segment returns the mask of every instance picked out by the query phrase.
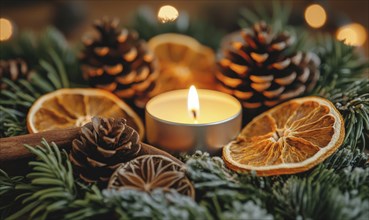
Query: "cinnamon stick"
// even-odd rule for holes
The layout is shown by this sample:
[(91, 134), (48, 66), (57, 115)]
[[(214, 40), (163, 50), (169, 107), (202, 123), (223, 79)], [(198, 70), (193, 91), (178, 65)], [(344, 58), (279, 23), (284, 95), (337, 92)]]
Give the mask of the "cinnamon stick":
[[(5, 138), (0, 138), (0, 165), (5, 163), (11, 161), (28, 158), (33, 155), (23, 146), (26, 144), (33, 146), (39, 145), (43, 137), (49, 142), (54, 142), (59, 148), (64, 149), (69, 149), (72, 145), (73, 140), (79, 137), (81, 129), (79, 126), (78, 128), (74, 128), (59, 130), (54, 130), (37, 133)], [(170, 158), (177, 163), (182, 164), (182, 162), (173, 156), (168, 153), (157, 148), (141, 142), (141, 149), (138, 156), (150, 154), (153, 155), (162, 155)]]
[(27, 145), (34, 146), (39, 145), (43, 137), (49, 142), (55, 142), (59, 148), (67, 149), (71, 147), (71, 143), (74, 139), (79, 137), (80, 132), (80, 128), (74, 128), (59, 130), (54, 130), (37, 133), (33, 134), (29, 134), (11, 137), (5, 138), (0, 138), (0, 164), (9, 161), (31, 157), (32, 155), (24, 146), (24, 144), (29, 144)]

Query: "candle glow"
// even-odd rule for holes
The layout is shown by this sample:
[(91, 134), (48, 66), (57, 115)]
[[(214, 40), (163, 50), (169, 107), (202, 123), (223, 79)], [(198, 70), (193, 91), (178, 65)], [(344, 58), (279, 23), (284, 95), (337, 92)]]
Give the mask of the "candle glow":
[(168, 5), (165, 5), (160, 8), (157, 15), (160, 22), (165, 23), (174, 21), (178, 18), (179, 14), (176, 8), (172, 6)]
[(190, 117), (194, 119), (196, 121), (199, 117), (200, 107), (198, 94), (196, 89), (195, 86), (192, 85), (189, 90), (187, 101), (187, 107)]
[(305, 13), (305, 19), (309, 26), (313, 27), (314, 28), (319, 28), (323, 26), (326, 22), (327, 18), (327, 16), (326, 12), (322, 6), (318, 4), (313, 4), (306, 8)]
[(0, 41), (5, 41), (10, 39), (13, 34), (13, 28), (12, 24), (9, 20), (4, 18), (0, 18)]
[(365, 29), (361, 24), (355, 23), (353, 23), (340, 27), (338, 30), (336, 34), (337, 39), (341, 41), (344, 41), (345, 44), (355, 46), (361, 46), (365, 43), (367, 38), (367, 34)]

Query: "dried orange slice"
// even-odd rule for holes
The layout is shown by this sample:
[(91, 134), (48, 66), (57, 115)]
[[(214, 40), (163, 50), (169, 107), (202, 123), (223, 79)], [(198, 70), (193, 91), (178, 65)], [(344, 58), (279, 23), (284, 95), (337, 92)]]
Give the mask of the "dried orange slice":
[(291, 174), (308, 170), (321, 162), (332, 154), (342, 143), (345, 135), (344, 126), (344, 122), (341, 115), (331, 102), (325, 99), (317, 97), (306, 97), (289, 101), (275, 107), (253, 119), (241, 132), (236, 141), (233, 141), (223, 148), (223, 158), (226, 164), (230, 169), (238, 171), (255, 170), (257, 174), (267, 176), (272, 175)]
[(215, 55), (212, 49), (202, 45), (198, 41), (191, 37), (179, 34), (170, 33), (168, 34), (163, 34), (156, 36), (149, 40), (148, 45), (158, 59), (160, 66), (160, 71), (154, 93), (157, 94), (170, 90), (187, 88), (195, 84), (197, 88), (204, 88), (211, 89), (214, 84), (215, 80), (214, 74), (216, 66), (215, 65)]
[(142, 139), (144, 135), (144, 130), (142, 122), (135, 112), (125, 103), (120, 99), (111, 93), (100, 89), (61, 89), (47, 94), (37, 99), (30, 109), (27, 116), (27, 128), (30, 133), (35, 133), (43, 131), (81, 126), (91, 121), (92, 116), (96, 116), (116, 118), (126, 118), (128, 126), (129, 125), (137, 131)]

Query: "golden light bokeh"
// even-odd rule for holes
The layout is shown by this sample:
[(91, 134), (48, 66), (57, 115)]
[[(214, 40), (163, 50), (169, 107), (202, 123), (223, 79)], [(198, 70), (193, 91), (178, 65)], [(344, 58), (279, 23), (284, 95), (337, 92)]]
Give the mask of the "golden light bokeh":
[(314, 28), (319, 28), (323, 26), (326, 23), (327, 19), (327, 15), (325, 10), (321, 5), (317, 4), (313, 4), (306, 8), (305, 13), (305, 19), (309, 26), (313, 27)]
[(174, 7), (169, 5), (165, 5), (160, 8), (157, 15), (160, 22), (165, 23), (174, 21), (178, 18), (179, 14), (178, 10)]
[(10, 39), (13, 33), (13, 28), (12, 24), (8, 19), (4, 18), (0, 18), (0, 41), (5, 41), (9, 39)]
[(336, 36), (338, 40), (344, 41), (344, 43), (349, 45), (356, 46), (362, 46), (365, 42), (367, 38), (367, 32), (365, 28), (360, 24), (356, 23), (352, 23), (341, 27), (337, 30)]

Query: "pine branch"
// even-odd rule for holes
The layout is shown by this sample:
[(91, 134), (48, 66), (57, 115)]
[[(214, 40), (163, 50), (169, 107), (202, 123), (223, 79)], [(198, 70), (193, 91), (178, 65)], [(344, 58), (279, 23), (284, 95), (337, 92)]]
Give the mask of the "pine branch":
[(123, 190), (119, 191), (111, 190), (104, 190), (100, 193), (96, 187), (93, 193), (87, 193), (85, 198), (76, 201), (71, 204), (72, 210), (64, 217), (67, 219), (74, 219), (78, 220), (87, 219), (167, 219), (207, 219), (205, 209), (199, 206), (189, 197), (181, 195), (174, 191), (165, 192), (159, 189), (155, 190), (150, 193), (132, 190)]
[(301, 27), (291, 26), (289, 23), (292, 8), (290, 3), (282, 4), (278, 0), (274, 0), (271, 9), (267, 11), (266, 7), (259, 2), (255, 3), (254, 7), (253, 9), (245, 8), (240, 9), (240, 14), (241, 18), (239, 19), (238, 23), (240, 27), (248, 29), (253, 27), (255, 23), (262, 21), (266, 22), (272, 29), (274, 33), (288, 32), (290, 35), (295, 37), (295, 43), (285, 51), (286, 54), (290, 54), (299, 51), (305, 51), (310, 50), (311, 41), (309, 41), (310, 35), (305, 29)]
[(369, 133), (369, 80), (365, 78), (365, 74), (368, 74), (368, 70), (369, 62), (363, 60), (357, 53), (354, 48), (334, 39), (333, 37), (321, 36), (319, 42), (318, 53), (322, 62), (320, 70), (321, 75), (317, 85), (312, 94), (322, 96), (333, 102), (342, 115), (345, 123), (345, 131), (346, 135), (344, 144), (341, 149), (324, 162), (328, 165), (326, 166), (339, 170), (348, 166), (361, 167), (365, 166), (368, 156), (363, 150), (368, 145)]
[(345, 145), (343, 145), (340, 150), (337, 151), (331, 156), (326, 160), (324, 162), (325, 166), (329, 169), (342, 170), (343, 168), (350, 167), (364, 167), (368, 165), (368, 162), (367, 164), (369, 158), (368, 154), (358, 149), (353, 149), (349, 146)]
[[(349, 190), (348, 186), (353, 182), (348, 178), (343, 178), (332, 170), (322, 169), (317, 168), (309, 176), (303, 177), (292, 176), (285, 182), (278, 182), (273, 187), (273, 195), (275, 199), (273, 203), (273, 207), (269, 207), (277, 212), (281, 218), (288, 219), (294, 219), (298, 218), (305, 219), (340, 219), (344, 220), (353, 219), (365, 219), (369, 217), (368, 214), (367, 209), (369, 202), (363, 195), (367, 192), (367, 188), (363, 190)], [(356, 183), (362, 183), (368, 181), (367, 174), (363, 174), (365, 171), (356, 175), (354, 179), (363, 178), (364, 180), (357, 181)]]
[(57, 146), (53, 142), (50, 146), (44, 139), (41, 146), (32, 147), (26, 144), (27, 149), (37, 156), (37, 161), (32, 161), (28, 164), (32, 167), (32, 172), (27, 175), (26, 177), (29, 183), (21, 183), (16, 185), (15, 189), (20, 192), (22, 192), (15, 200), (20, 200), (22, 204), (22, 208), (7, 218), (8, 219), (17, 219), (27, 214), (31, 219), (44, 219), (53, 214), (66, 208), (76, 197), (76, 189), (72, 172), (71, 164), (67, 158), (67, 154), (64, 152), (60, 152)]
[[(221, 159), (217, 157), (211, 157), (207, 154), (198, 152), (193, 155), (185, 157), (189, 178), (193, 179), (196, 189), (198, 203), (187, 197), (179, 194), (174, 191), (165, 192), (159, 189), (150, 193), (131, 190), (112, 191), (108, 190), (100, 191), (96, 186), (87, 186), (75, 182), (73, 178), (70, 163), (65, 153), (61, 153), (55, 145), (49, 145), (43, 140), (44, 147), (28, 148), (38, 156), (39, 160), (30, 163), (34, 170), (27, 175), (28, 182), (24, 182), (18, 177), (10, 178), (5, 173), (0, 173), (0, 181), (5, 182), (7, 187), (0, 188), (1, 195), (9, 193), (12, 201), (22, 202), (20, 211), (14, 213), (9, 219), (13, 219), (28, 214), (32, 218), (44, 219), (49, 218), (80, 219), (156, 219), (228, 219), (232, 218), (283, 219), (308, 218), (347, 219), (364, 219), (368, 217), (367, 208), (369, 200), (369, 168), (357, 168), (347, 167), (340, 170), (329, 169), (323, 164), (312, 170), (298, 175), (279, 177), (258, 177), (251, 173), (237, 174), (227, 169)], [(9, 184), (11, 178), (16, 182)], [(6, 209), (17, 207), (12, 205)]]
[[(99, 219), (103, 218), (136, 219), (192, 219), (196, 218), (207, 219), (208, 214), (204, 208), (199, 206), (189, 197), (181, 195), (174, 191), (163, 191), (159, 189), (150, 193), (131, 190), (115, 191), (105, 190), (101, 192), (96, 186), (91, 187), (76, 183), (73, 177), (71, 164), (65, 152), (61, 152), (53, 142), (50, 146), (44, 139), (42, 145), (34, 148), (30, 146), (26, 146), (29, 150), (37, 156), (37, 161), (32, 161), (28, 164), (32, 167), (32, 171), (26, 177), (27, 182), (19, 183), (13, 183), (7, 188), (0, 188), (0, 192), (8, 193), (13, 189), (18, 195), (16, 198), (12, 197), (12, 201), (20, 202), (21, 208), (6, 218), (8, 219), (16, 219), (23, 216), (28, 216), (32, 219), (63, 218), (68, 219)], [(9, 178), (6, 173), (1, 172), (0, 181), (5, 178), (5, 182), (10, 182)], [(17, 177), (11, 179), (17, 180)]]
[(272, 4), (271, 10), (267, 10), (265, 6), (259, 2), (254, 4), (254, 9), (242, 8), (240, 11), (241, 18), (238, 22), (240, 27), (247, 28), (252, 27), (256, 23), (260, 21), (264, 21), (265, 22), (272, 27), (275, 32), (284, 31), (291, 28), (288, 23), (291, 13), (291, 8), (292, 10), (291, 4), (281, 4), (278, 0), (274, 0)]
[(317, 47), (316, 51), (319, 56), (321, 60), (320, 73), (320, 77), (316, 86), (312, 93), (323, 96), (328, 97), (333, 94), (333, 90), (341, 88), (348, 84), (349, 85), (363, 77), (367, 78), (369, 71), (369, 62), (364, 60), (358, 53), (355, 48), (355, 47), (347, 45), (340, 41), (338, 41), (332, 36), (323, 35), (318, 38), (317, 43)]
[(353, 151), (357, 148), (361, 151), (367, 146), (368, 148), (369, 138), (369, 79), (358, 79), (350, 83), (325, 92), (323, 95), (326, 98), (331, 100), (335, 105), (341, 113), (345, 122), (345, 127), (346, 133), (345, 142)]
[(15, 189), (15, 186), (23, 181), (25, 179), (21, 176), (9, 177), (4, 171), (0, 169), (0, 219), (3, 219), (13, 211), (12, 208), (16, 205), (16, 201), (14, 201), (18, 194)]
[[(6, 110), (6, 113), (0, 115), (0, 121), (2, 129), (0, 133), (1, 137), (18, 135), (27, 133), (25, 122), (26, 114), (33, 103), (40, 95), (62, 88), (70, 87), (71, 84), (70, 79), (76, 80), (73, 82), (81, 82), (81, 75), (78, 62), (74, 53), (69, 47), (66, 41), (60, 32), (53, 28), (48, 28), (39, 38), (30, 33), (23, 33), (19, 38), (3, 46), (7, 49), (1, 54), (1, 59), (9, 59), (17, 57), (23, 58), (28, 64), (31, 70), (28, 80), (21, 79), (15, 82), (5, 78), (0, 79), (3, 82), (8, 85), (8, 89), (0, 91), (0, 107)], [(14, 109), (21, 114), (16, 114), (12, 109)]]
[[(195, 154), (185, 157), (188, 177), (194, 182), (197, 198), (200, 204), (206, 207), (213, 216), (213, 218), (221, 218), (223, 211), (236, 212), (235, 208), (241, 208), (231, 202), (236, 201), (246, 203), (251, 200), (258, 205), (260, 200), (265, 201), (268, 196), (268, 189), (272, 187), (273, 178), (264, 178), (258, 177), (253, 173), (238, 174), (233, 172), (226, 168), (222, 159), (218, 157), (210, 157), (208, 153), (202, 153), (198, 151)], [(262, 210), (265, 205), (260, 204), (260, 208)], [(264, 212), (261, 212), (261, 217)]]
[(340, 182), (346, 184), (340, 184), (339, 186), (341, 190), (350, 192), (353, 194), (352, 195), (360, 197), (361, 199), (369, 201), (369, 167), (363, 168), (358, 167), (354, 168), (352, 167), (348, 167), (339, 172), (340, 180)]
[(265, 209), (261, 207), (257, 204), (252, 201), (247, 201), (249, 202), (242, 203), (238, 201), (233, 201), (231, 206), (225, 211), (220, 214), (221, 217), (219, 219), (229, 220), (230, 219), (255, 219), (272, 220), (274, 219), (272, 215), (268, 213)]

